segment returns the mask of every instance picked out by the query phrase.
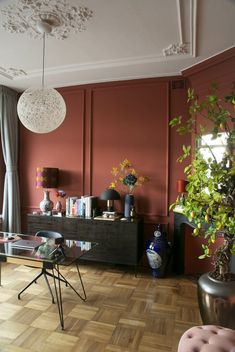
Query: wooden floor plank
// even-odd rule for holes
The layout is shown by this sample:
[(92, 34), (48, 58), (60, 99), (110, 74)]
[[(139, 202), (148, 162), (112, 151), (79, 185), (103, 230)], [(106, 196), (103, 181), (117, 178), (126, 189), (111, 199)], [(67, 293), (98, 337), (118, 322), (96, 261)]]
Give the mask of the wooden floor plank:
[[(175, 276), (159, 279), (153, 278), (147, 271), (140, 272), (135, 276), (132, 268), (115, 266), (93, 263), (81, 263), (80, 269), (87, 294), (87, 301), (83, 303), (69, 287), (62, 285), (62, 293), (63, 297), (65, 330), (62, 331), (59, 322), (57, 305), (52, 303), (44, 278), (41, 278), (26, 291), (22, 295), (19, 301), (17, 297), (18, 292), (31, 280), (38, 274), (39, 270), (16, 265), (3, 263), (2, 268), (2, 285), (0, 289), (0, 352), (129, 352), (176, 352), (179, 340), (184, 331), (192, 326), (201, 324), (197, 300), (197, 283), (194, 277)], [(77, 274), (76, 267), (63, 268), (63, 273), (77, 289), (81, 289)]]

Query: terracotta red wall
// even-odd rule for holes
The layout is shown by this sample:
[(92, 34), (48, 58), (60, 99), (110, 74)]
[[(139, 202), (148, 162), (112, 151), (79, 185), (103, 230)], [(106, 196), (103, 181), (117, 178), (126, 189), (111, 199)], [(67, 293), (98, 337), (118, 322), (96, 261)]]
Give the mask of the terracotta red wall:
[[(94, 194), (98, 196), (110, 183), (112, 176), (110, 172), (112, 167), (116, 165), (125, 158), (129, 158), (140, 173), (149, 177), (151, 181), (135, 192), (137, 211), (145, 220), (145, 234), (146, 238), (152, 235), (153, 225), (159, 222), (167, 225), (171, 237), (173, 226), (173, 214), (168, 212), (168, 205), (176, 199), (176, 179), (184, 177), (183, 169), (185, 165), (177, 163), (176, 159), (180, 155), (182, 144), (187, 144), (191, 141), (190, 136), (179, 137), (175, 130), (169, 127), (170, 118), (179, 115), (186, 116), (186, 93), (188, 82), (200, 93), (206, 94), (212, 81), (217, 81), (224, 91), (234, 85), (235, 75), (234, 48), (222, 54), (183, 72), (184, 77), (172, 77), (115, 82), (70, 87), (59, 89), (67, 104), (67, 114), (64, 123), (52, 133), (40, 135), (32, 133), (21, 126), (20, 131), (20, 179), (23, 225), (25, 225), (25, 214), (38, 208), (39, 203), (42, 198), (42, 191), (35, 188), (35, 171), (37, 166), (45, 166), (56, 167), (60, 168), (60, 188), (64, 189), (68, 195)], [(119, 210), (123, 210), (123, 199), (115, 204)], [(55, 200), (53, 192), (51, 199)]]
[[(98, 196), (110, 183), (112, 179), (111, 171), (112, 167), (119, 164), (125, 157), (132, 162), (139, 173), (149, 177), (150, 181), (135, 191), (135, 201), (138, 214), (144, 217), (146, 225), (146, 236), (152, 234), (153, 225), (159, 222), (167, 224), (173, 221), (168, 211), (169, 203), (176, 198), (176, 179), (184, 174), (178, 167), (175, 160), (180, 155), (180, 148), (175, 131), (169, 129), (169, 119), (176, 114), (185, 112), (185, 104), (186, 92), (184, 80), (180, 77), (162, 78), (127, 81), (71, 87), (59, 89), (66, 102), (67, 110), (66, 119), (58, 129), (48, 134), (36, 134), (29, 131), (21, 125), (20, 132), (20, 180), (23, 221), (26, 213), (36, 210), (42, 197), (42, 191), (35, 188), (35, 171), (37, 166), (59, 167), (60, 171), (60, 188), (64, 189), (68, 195), (92, 194)], [(116, 202), (117, 209), (123, 211), (123, 200)], [(55, 200), (54, 192), (51, 192), (51, 198)]]
[(210, 88), (212, 83), (216, 83), (219, 89), (218, 92), (221, 97), (225, 95), (235, 89), (235, 47), (230, 49), (197, 65), (193, 67), (183, 71), (183, 76), (187, 78), (190, 83), (190, 85), (194, 88), (198, 95), (202, 97), (206, 95), (210, 92)]

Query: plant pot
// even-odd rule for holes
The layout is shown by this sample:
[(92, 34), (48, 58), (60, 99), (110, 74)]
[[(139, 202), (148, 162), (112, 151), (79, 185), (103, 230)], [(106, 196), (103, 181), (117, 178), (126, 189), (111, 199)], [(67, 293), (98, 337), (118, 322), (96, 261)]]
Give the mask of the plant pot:
[(201, 275), (198, 281), (198, 298), (199, 308), (203, 324), (208, 325), (217, 325), (233, 329), (235, 329), (235, 281), (225, 282), (214, 279), (210, 277), (208, 273)]

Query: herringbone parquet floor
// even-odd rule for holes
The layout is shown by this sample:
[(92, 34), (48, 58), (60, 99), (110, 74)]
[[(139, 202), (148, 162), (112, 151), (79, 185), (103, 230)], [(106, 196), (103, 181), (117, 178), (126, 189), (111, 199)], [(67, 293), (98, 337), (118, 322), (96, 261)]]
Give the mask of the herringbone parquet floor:
[[(125, 352), (129, 351), (142, 352), (165, 352), (169, 351), (176, 352), (179, 339), (183, 332), (190, 327), (201, 323), (198, 308), (196, 293), (196, 282), (193, 278), (179, 277), (170, 277), (159, 279), (152, 278), (148, 270), (141, 272), (135, 277), (133, 271), (126, 267), (113, 267), (104, 265), (81, 263), (80, 268), (88, 297), (86, 302), (82, 302), (69, 287), (62, 286), (65, 320), (65, 331), (60, 330), (57, 305), (52, 304), (44, 279), (40, 279), (37, 284), (32, 285), (22, 296), (21, 300), (17, 300), (17, 293), (40, 271), (28, 267), (9, 264), (2, 264), (2, 285), (0, 289), (0, 352)], [(75, 266), (62, 271), (72, 284), (78, 289), (77, 273)]]

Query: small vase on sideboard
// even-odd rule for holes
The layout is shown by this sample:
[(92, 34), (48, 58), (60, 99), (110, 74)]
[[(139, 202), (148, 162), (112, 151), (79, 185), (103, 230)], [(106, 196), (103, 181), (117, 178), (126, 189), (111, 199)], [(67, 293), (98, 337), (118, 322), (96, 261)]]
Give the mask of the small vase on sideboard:
[(131, 209), (134, 205), (134, 195), (132, 194), (127, 194), (125, 195), (124, 212), (124, 217), (126, 218), (130, 218), (130, 213)]
[(56, 203), (55, 207), (56, 211), (61, 212), (62, 210), (62, 204), (60, 200), (59, 199)]
[(40, 210), (44, 213), (46, 213), (52, 211), (54, 204), (50, 199), (49, 195), (49, 191), (47, 190), (42, 191), (44, 192), (44, 197), (43, 199), (40, 203)]

